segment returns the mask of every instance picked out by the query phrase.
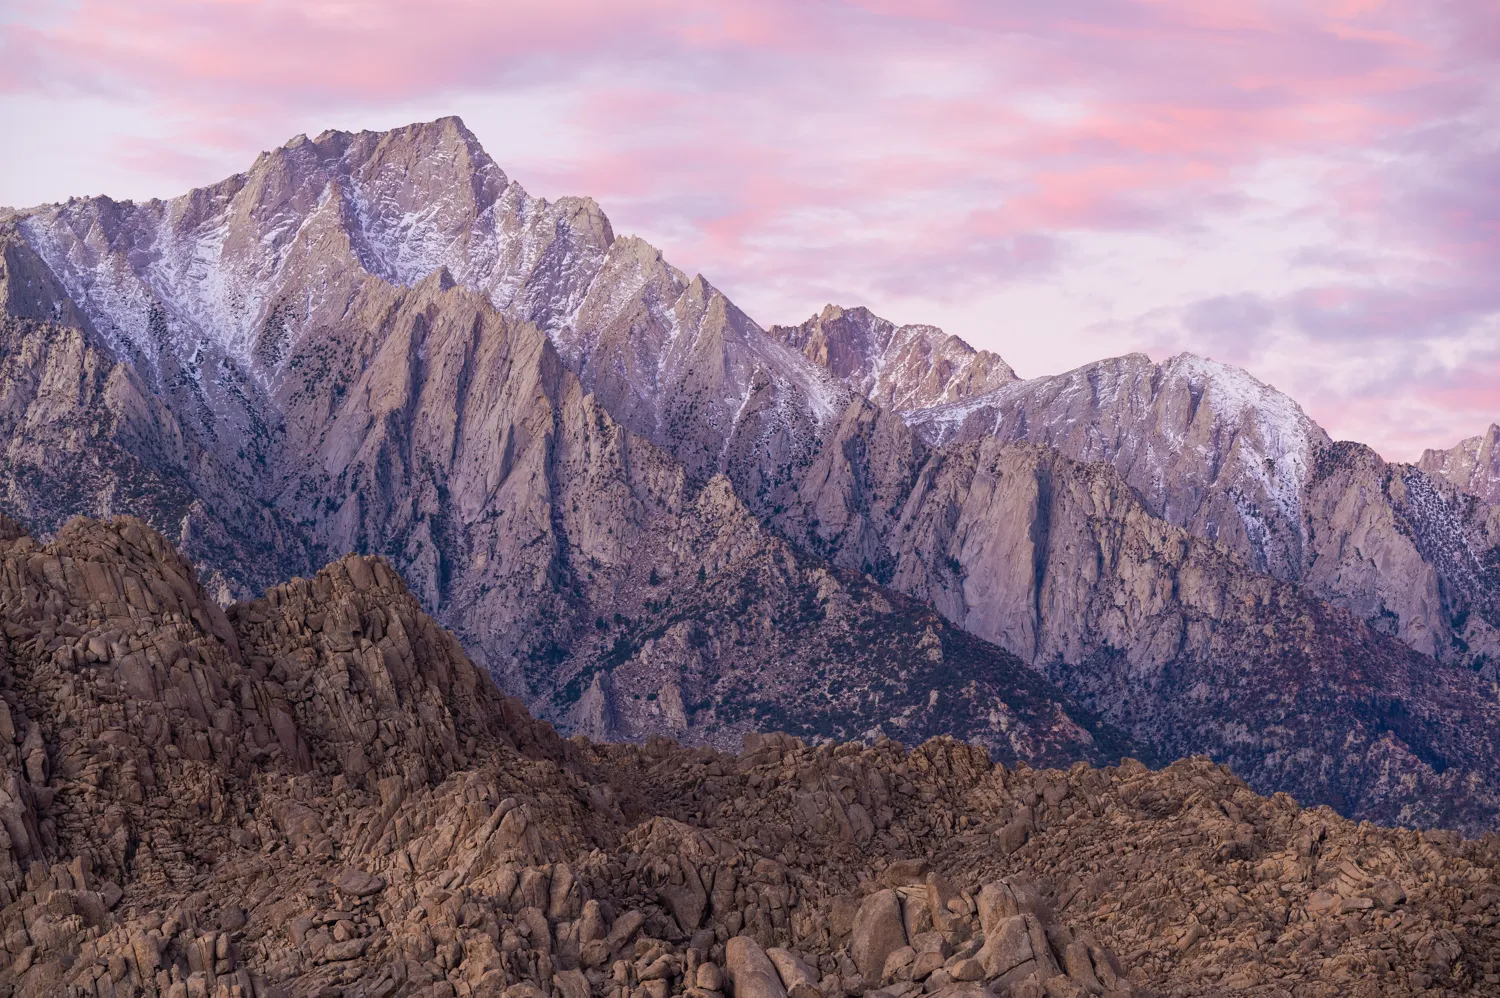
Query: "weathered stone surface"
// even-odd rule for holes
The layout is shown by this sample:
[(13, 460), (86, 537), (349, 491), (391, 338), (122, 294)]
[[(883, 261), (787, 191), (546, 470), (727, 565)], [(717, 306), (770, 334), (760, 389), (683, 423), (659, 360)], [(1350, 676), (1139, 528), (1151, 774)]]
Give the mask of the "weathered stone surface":
[(787, 992), (775, 965), (758, 943), (752, 937), (740, 935), (729, 939), (725, 944), (725, 970), (729, 981), (733, 987), (735, 998), (786, 998)]
[[(810, 745), (784, 734), (748, 736), (737, 756), (654, 738), (644, 746), (565, 741), (492, 686), (379, 559), (349, 558), (221, 612), (193, 581), (194, 571), (159, 537), (135, 521), (76, 522), (45, 546), (0, 521), (0, 734), (4, 834), (0, 840), (0, 987), (22, 998), (69, 994), (152, 996), (471, 995), (578, 998), (829, 998), (841, 994), (1198, 994), (1207, 975), (1233, 990), (1292, 983), (1292, 993), (1333, 997), (1358, 980), (1372, 993), (1405, 994), (1417, 985), (1480, 994), (1497, 982), (1500, 843), (1351, 824), (1329, 811), (1261, 797), (1207, 759), (1187, 759), (1155, 773), (1131, 759), (1116, 769), (995, 767), (982, 750), (940, 738), (909, 750), (895, 743)], [(1002, 848), (993, 831), (1020, 820), (1031, 832), (1016, 849)], [(142, 681), (127, 681), (127, 661), (142, 663)], [(853, 836), (851, 811), (869, 823)]]
[[(246, 596), (349, 550), (382, 551), (503, 685), (561, 728), (599, 738), (671, 737), (730, 749), (758, 716), (818, 736), (978, 737), (1006, 761), (1103, 763), (1126, 751), (1156, 760), (1202, 751), (1231, 762), (1259, 788), (1349, 807), (1378, 820), (1485, 828), (1497, 805), (1465, 790), (1490, 761), (1440, 741), (1431, 718), (1401, 727), (1396, 755), (1307, 765), (1290, 781), (1277, 760), (1328, 755), (1320, 740), (1378, 743), (1383, 705), (1329, 715), (1304, 688), (1285, 716), (1250, 723), (1277, 743), (1228, 738), (1218, 705), (1171, 717), (1187, 698), (1152, 677), (1197, 669), (1182, 688), (1227, 688), (1226, 661), (1281, 689), (1277, 666), (1301, 648), (1317, 668), (1335, 669), (1364, 626), (1446, 663), (1490, 670), (1500, 658), (1500, 584), (1489, 567), (1500, 544), (1500, 515), (1473, 494), (1484, 442), (1424, 468), (1387, 464), (1357, 445), (1333, 444), (1288, 398), (1235, 369), (1184, 354), (1158, 365), (1137, 354), (1022, 383), (1002, 361), (927, 326), (894, 326), (862, 309), (829, 308), (803, 325), (764, 332), (704, 279), (687, 277), (637, 238), (616, 238), (598, 206), (585, 199), (534, 200), (506, 176), (456, 118), (379, 133), (327, 132), (265, 153), (244, 175), (164, 203), (82, 198), (1, 217), (0, 506), (49, 533), (75, 514), (131, 510), (179, 539), (219, 601)], [(1051, 687), (1027, 690), (1011, 660), (952, 635), (955, 625), (1040, 666), (1092, 711), (1131, 729), (1133, 747)], [(1060, 459), (1040, 473), (987, 459), (1018, 443)], [(1261, 592), (1262, 573), (1338, 607), (1288, 606), (1288, 589)], [(1078, 492), (1061, 459), (1081, 462), (1093, 509), (1050, 499)], [(140, 658), (124, 655), (121, 679), (144, 696), (150, 681)], [(917, 598), (886, 615), (889, 592), (858, 583), (867, 575)], [(846, 691), (880, 680), (879, 710)], [(1224, 558), (1178, 557), (1187, 537)], [(845, 634), (873, 626), (880, 633), (846, 653)], [(1380, 697), (1421, 704), (1396, 678)], [(855, 809), (843, 809), (852, 836), (873, 835)], [(1294, 642), (1285, 624), (1307, 617), (1311, 633)], [(1469, 709), (1483, 687), (1447, 689)]]
[(802, 353), (807, 359), (831, 372), (881, 408), (905, 413), (980, 396), (1017, 379), (1015, 373), (999, 356), (987, 351), (975, 350), (960, 338), (928, 325), (897, 326), (862, 307), (848, 309), (832, 305), (798, 326), (772, 326), (767, 335)]
[(365, 898), (375, 894), (384, 888), (385, 883), (382, 878), (359, 870), (351, 868), (340, 877), (337, 886), (343, 892), (357, 898)]
[(1500, 506), (1500, 424), (1492, 424), (1483, 434), (1466, 439), (1446, 451), (1433, 449), (1426, 450), (1416, 465), (1423, 471), (1446, 480), (1461, 489), (1477, 497), (1490, 506)]
[(871, 895), (863, 900), (854, 919), (850, 942), (850, 953), (857, 969), (868, 980), (877, 981), (882, 979), (885, 963), (890, 954), (907, 945), (900, 902), (895, 890), (885, 889)]
[(1025, 916), (1017, 914), (993, 918), (985, 932), (986, 942), (978, 957), (989, 977), (997, 977), (1007, 973), (1023, 963), (1034, 960), (1030, 934)]
[(800, 986), (816, 990), (818, 981), (816, 972), (804, 962), (800, 956), (790, 950), (780, 947), (772, 947), (766, 950), (766, 954), (775, 967), (781, 981), (789, 995), (795, 993)]

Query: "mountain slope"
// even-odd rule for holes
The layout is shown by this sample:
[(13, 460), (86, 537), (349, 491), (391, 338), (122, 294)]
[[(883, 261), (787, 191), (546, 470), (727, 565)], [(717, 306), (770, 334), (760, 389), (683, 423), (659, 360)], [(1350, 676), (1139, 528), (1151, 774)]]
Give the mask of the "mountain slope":
[(1312, 596), (1299, 586), (1248, 572), (1230, 551), (1151, 517), (1118, 474), (1106, 466), (1076, 464), (1047, 449), (990, 442), (943, 452), (928, 463), (903, 517), (896, 587), (929, 598), (949, 619), (1035, 663), (1068, 691), (1165, 757), (1201, 750), (1232, 763), (1255, 787), (1278, 788), (1380, 820), (1487, 827), (1497, 802), (1480, 804), (1470, 791), (1499, 760), (1500, 706), (1488, 681), (1464, 668), (1439, 665)]
[[(1251, 570), (1299, 583), (1427, 655), (1476, 669), (1488, 669), (1500, 651), (1494, 631), (1500, 623), (1500, 535), (1492, 508), (1464, 500), (1433, 468), (1388, 464), (1358, 444), (1334, 443), (1292, 400), (1235, 368), (1183, 354), (1157, 365), (1141, 354), (1097, 362), (1062, 375), (1008, 382), (984, 394), (900, 414), (925, 445), (942, 449), (961, 442), (993, 440), (1043, 444), (1077, 461), (1108, 463), (1121, 473), (1152, 515), (1230, 548)], [(804, 504), (820, 511), (787, 526), (794, 537), (807, 533), (807, 519), (859, 531), (855, 540), (821, 530), (822, 539), (846, 552), (845, 562), (878, 571), (892, 563), (890, 533), (919, 459), (917, 447), (886, 421), (862, 452), (887, 456), (872, 462), (851, 459), (851, 472), (834, 471), (834, 492), (858, 519), (829, 513), (829, 477), (813, 474)], [(883, 508), (863, 508), (860, 499), (884, 495)], [(852, 436), (838, 437), (846, 457)], [(877, 428), (879, 415), (864, 420)]]
[(895, 325), (863, 308), (845, 309), (831, 305), (798, 326), (771, 326), (767, 336), (799, 351), (805, 358), (826, 369), (881, 408), (903, 413), (982, 395), (1017, 378), (1014, 372), (1000, 357), (987, 351), (976, 351), (961, 339), (928, 325)]
[(252, 469), (231, 450), (227, 461), (224, 429), (184, 414), (147, 382), (136, 366), (115, 353), (59, 289), (48, 270), (13, 229), (0, 228), (0, 296), (6, 308), (0, 315), (0, 433), (7, 471), (0, 485), (0, 505), (39, 531), (56, 531), (72, 515), (129, 512), (146, 516), (202, 564), (219, 600), (314, 570), (321, 550), (308, 533), (261, 496)]
[(1417, 466), (1430, 475), (1443, 478), (1491, 506), (1500, 505), (1500, 443), (1500, 424), (1492, 424), (1484, 434), (1466, 439), (1447, 451), (1426, 450)]
[(1111, 463), (1142, 496), (1152, 514), (1240, 551), (1252, 569), (1294, 579), (1303, 560), (1302, 495), (1317, 453), (1329, 444), (1328, 437), (1290, 400), (1239, 370), (1183, 353), (1157, 366), (1142, 354), (1135, 354), (1088, 365), (1063, 375), (1011, 383), (988, 394), (908, 417), (925, 440), (935, 445), (988, 438), (1045, 444), (1076, 460)]
[[(21, 212), (5, 221), (8, 324), (16, 355), (2, 413), (20, 477), (6, 483), (8, 507), (46, 531), (74, 512), (135, 511), (203, 558), (221, 597), (243, 595), (350, 550), (385, 554), (484, 669), (558, 726), (613, 738), (665, 733), (718, 746), (767, 723), (821, 735), (961, 733), (1010, 758), (1106, 760), (1129, 743), (1160, 759), (1198, 750), (1232, 758), (1254, 784), (1391, 820), (1487, 827), (1496, 806), (1484, 783), (1463, 778), (1493, 765), (1493, 699), (1482, 681), (1447, 664), (1483, 665), (1495, 646), (1494, 540), (1482, 507), (1425, 476), (1332, 443), (1288, 400), (1239, 371), (1183, 355), (1162, 366), (1131, 356), (1055, 378), (1018, 382), (1002, 362), (924, 327), (894, 327), (861, 310), (834, 310), (769, 337), (702, 277), (689, 278), (639, 239), (617, 237), (592, 201), (532, 199), (506, 177), (455, 118), (385, 133), (325, 133), (264, 154), (247, 173), (173, 200), (138, 205), (93, 198)], [(1283, 703), (1273, 686), (1296, 659), (1324, 678)], [(1243, 690), (1267, 732), (1236, 729), (1230, 691)], [(1270, 640), (1288, 607), (1305, 647)], [(1442, 660), (1410, 657), (1388, 634)], [(1067, 693), (1018, 669), (1044, 669)], [(1467, 743), (1451, 733), (1452, 717), (1473, 730)]]

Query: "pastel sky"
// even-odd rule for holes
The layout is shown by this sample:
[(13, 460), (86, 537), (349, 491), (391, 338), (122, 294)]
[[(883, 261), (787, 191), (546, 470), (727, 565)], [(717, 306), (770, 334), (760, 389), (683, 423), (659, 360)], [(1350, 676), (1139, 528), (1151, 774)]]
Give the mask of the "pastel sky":
[(0, 0), (0, 203), (21, 206), (75, 195), (168, 196), (246, 168), (257, 153), (303, 131), (386, 127), (458, 112), (510, 176), (540, 196), (592, 194), (620, 231), (642, 234), (688, 272), (702, 272), (763, 324), (800, 321), (828, 302), (865, 305), (898, 322), (931, 322), (1005, 356), (1024, 376), (1055, 372), (1104, 356), (1142, 350), (1159, 359), (1184, 349), (1241, 365), (1296, 397), (1335, 437), (1362, 439), (1395, 460), (1478, 433), (1500, 418), (1500, 10), (1495, 0), (753, 0), (552, 0), (519, 4), (471, 0)]

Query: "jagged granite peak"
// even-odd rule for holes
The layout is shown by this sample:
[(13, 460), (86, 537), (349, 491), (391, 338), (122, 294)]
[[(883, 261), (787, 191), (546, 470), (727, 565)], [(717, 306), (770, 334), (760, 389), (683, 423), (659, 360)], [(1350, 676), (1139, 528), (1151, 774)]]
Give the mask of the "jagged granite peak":
[[(18, 217), (22, 232), (113, 346), (153, 359), (169, 351), (186, 358), (212, 349), (264, 382), (272, 379), (276, 357), (265, 341), (295, 334), (301, 321), (327, 304), (324, 280), (353, 261), (377, 278), (410, 286), (440, 267), (497, 303), (543, 323), (579, 297), (613, 236), (598, 207), (582, 199), (538, 200), (507, 179), (457, 117), (385, 132), (326, 132), (311, 140), (302, 137), (261, 155), (248, 172), (170, 200), (137, 204), (93, 197), (29, 210)], [(546, 271), (548, 308), (525, 294), (528, 277), (539, 268)]]
[(1491, 424), (1485, 433), (1464, 440), (1448, 450), (1427, 449), (1416, 465), (1429, 474), (1446, 480), (1490, 505), (1500, 505), (1500, 424)]
[(1121, 471), (1155, 515), (1237, 549), (1255, 569), (1294, 579), (1303, 560), (1302, 494), (1317, 454), (1330, 439), (1291, 399), (1258, 381), (1241, 369), (1185, 353), (1158, 364), (1142, 353), (1096, 362), (1060, 375), (1011, 382), (987, 394), (907, 417), (925, 440), (935, 445), (987, 437), (1046, 444), (1079, 461), (1106, 461)]
[[(1494, 816), (1487, 786), (1459, 779), (1486, 766), (1492, 739), (1483, 677), (1454, 678), (1437, 663), (1424, 702), (1389, 701), (1420, 720), (1397, 725), (1379, 705), (1360, 707), (1334, 650), (1354, 646), (1379, 665), (1383, 691), (1416, 667), (1384, 631), (1443, 659), (1479, 666), (1492, 644), (1494, 536), (1480, 504), (1418, 472), (1362, 461), (1308, 473), (1307, 454), (1338, 455), (1291, 403), (1242, 373), (1185, 356), (1161, 365), (1126, 357), (1083, 374), (1007, 384), (966, 401), (904, 414), (881, 407), (790, 345), (765, 334), (708, 281), (674, 268), (643, 240), (615, 237), (591, 201), (534, 201), (499, 172), (455, 120), (386, 133), (326, 133), (265, 154), (250, 173), (173, 201), (133, 207), (98, 198), (23, 213), (5, 224), (7, 301), (3, 417), (13, 458), (2, 501), (45, 535), (74, 513), (138, 512), (202, 563), (218, 599), (243, 597), (352, 549), (387, 556), (481, 667), (556, 725), (618, 738), (664, 733), (712, 745), (769, 723), (840, 737), (961, 731), (1017, 758), (1099, 758), (1128, 741), (1149, 757), (1212, 750), (1268, 791), (1285, 785), (1359, 815), (1480, 828)], [(1272, 603), (1178, 597), (1310, 581), (1318, 588), (1293, 600), (1313, 627), (1307, 644), (1330, 689), (1295, 685), (1270, 738), (1235, 735), (1221, 700), (1186, 695), (1183, 676), (1232, 693), (1235, 659), (1279, 675), (1255, 628), (1276, 625)], [(1031, 438), (995, 401), (1015, 391), (1023, 412), (1059, 421), (1043, 459), (983, 450)], [(1177, 553), (1220, 543), (1211, 586), (1184, 585)], [(1297, 752), (1332, 760), (1338, 738), (1379, 746), (1323, 768), (1288, 769)], [(1438, 702), (1477, 734), (1456, 746), (1427, 709)], [(806, 696), (824, 698), (798, 722), (775, 720)], [(1054, 683), (1027, 687), (1016, 663), (1047, 671)], [(226, 302), (245, 313), (219, 329), (213, 309)], [(1221, 639), (1183, 638), (1188, 623)]]
[(1495, 630), (1500, 623), (1500, 518), (1491, 507), (1464, 497), (1437, 473), (1384, 461), (1362, 444), (1332, 441), (1292, 400), (1237, 368), (1183, 353), (1159, 364), (1138, 353), (1091, 364), (1063, 375), (1015, 382), (979, 398), (904, 415), (925, 441), (940, 446), (966, 440), (1023, 440), (1047, 445), (1077, 460), (1107, 462), (1121, 473), (1153, 515), (1226, 546), (1254, 570), (1310, 586), (1323, 598), (1352, 610), (1368, 623), (1443, 661), (1489, 670), (1500, 651)]
[(690, 278), (666, 262), (655, 248), (638, 238), (621, 238), (611, 246), (587, 295), (567, 325), (548, 329), (562, 356), (590, 390), (627, 426), (675, 454), (692, 473), (703, 478), (722, 470), (754, 490), (761, 478), (790, 475), (790, 468), (810, 453), (822, 428), (841, 413), (851, 400), (848, 387), (772, 338), (700, 274)]
[(1198, 996), (1204, 993), (1334, 995), (1489, 994), (1500, 977), (1500, 838), (1384, 828), (1253, 792), (1229, 770), (1199, 756), (1153, 772), (1133, 758), (1107, 768), (994, 765), (983, 750), (942, 737), (919, 744), (807, 742), (782, 733), (748, 735), (734, 754), (653, 737), (644, 747), (564, 739), (493, 685), (378, 558), (351, 556), (223, 610), (193, 583), (194, 569), (139, 521), (75, 521), (44, 545), (0, 517), (0, 990), (20, 998), (330, 998), (724, 998), (913, 998)]
[[(1500, 538), (1492, 505), (1464, 501), (1437, 471), (1431, 454), (1425, 467), (1387, 464), (1372, 452), (1349, 465), (1360, 444), (1334, 444), (1294, 401), (1240, 369), (1185, 353), (1158, 364), (1141, 353), (1092, 363), (1062, 375), (1012, 381), (963, 401), (894, 413), (846, 411), (790, 499), (777, 501), (772, 523), (843, 565), (869, 571), (900, 587), (892, 573), (902, 541), (895, 532), (927, 449), (989, 439), (1041, 443), (1077, 460), (1108, 463), (1122, 473), (1153, 515), (1227, 546), (1253, 570), (1311, 585), (1322, 596), (1428, 655), (1481, 670), (1494, 668), (1500, 603)], [(1458, 487), (1480, 488), (1478, 462), (1487, 452), (1481, 439), (1453, 452)], [(822, 339), (782, 330), (823, 358)], [(912, 427), (918, 439), (908, 439), (899, 423)]]
[(1016, 379), (1014, 371), (995, 353), (975, 349), (960, 338), (931, 325), (911, 324), (897, 325), (862, 307), (847, 309), (829, 304), (818, 314), (795, 326), (772, 326), (767, 333), (840, 378), (882, 408), (904, 413), (980, 395)]
[(263, 153), (248, 172), (167, 202), (117, 203), (105, 198), (80, 199), (21, 213), (19, 228), (114, 350), (154, 367), (153, 383), (188, 383), (217, 421), (233, 426), (277, 422), (280, 413), (261, 394), (275, 391), (287, 378), (286, 360), (315, 330), (343, 312), (350, 268), (410, 288), (441, 267), (460, 285), (484, 296), (507, 317), (532, 322), (549, 334), (589, 391), (599, 394), (627, 427), (673, 452), (700, 478), (725, 470), (751, 494), (806, 461), (821, 428), (849, 404), (848, 386), (771, 338), (701, 276), (689, 279), (640, 239), (617, 240), (600, 208), (588, 198), (535, 199), (505, 176), (456, 117), (383, 132), (328, 132)]
[[(904, 514), (894, 587), (932, 601), (947, 618), (1036, 664), (1060, 686), (1165, 757), (1181, 754), (1189, 742), (1234, 765), (1253, 785), (1280, 788), (1379, 820), (1416, 824), (1458, 822), (1488, 828), (1500, 798), (1481, 805), (1465, 788), (1500, 761), (1500, 708), (1490, 679), (1461, 666), (1441, 665), (1294, 584), (1248, 571), (1231, 550), (1152, 517), (1123, 477), (1109, 465), (1076, 463), (1047, 448), (987, 440), (944, 450), (927, 463)], [(1440, 799), (1468, 814), (1422, 812)], [(1405, 788), (1391, 795), (1396, 770)], [(1471, 719), (1454, 728), (1458, 712)]]

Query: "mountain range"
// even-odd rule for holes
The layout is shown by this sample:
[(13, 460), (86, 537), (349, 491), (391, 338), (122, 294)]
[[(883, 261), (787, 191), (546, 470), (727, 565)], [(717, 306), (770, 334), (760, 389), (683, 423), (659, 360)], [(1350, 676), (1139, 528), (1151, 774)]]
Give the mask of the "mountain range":
[(762, 328), (702, 276), (687, 276), (641, 239), (620, 235), (588, 198), (536, 199), (507, 177), (456, 117), (381, 133), (326, 132), (262, 154), (247, 172), (168, 201), (118, 202), (101, 196), (0, 213), (0, 508), (41, 538), (77, 517), (137, 516), (180, 548), (218, 603), (250, 599), (352, 552), (382, 555), (497, 684), (568, 735), (733, 747), (748, 733), (783, 729), (806, 739), (961, 737), (1009, 764), (1212, 756), (1264, 794), (1282, 791), (1358, 819), (1479, 832), (1500, 826), (1500, 501), (1495, 429), (1413, 464), (1390, 463), (1358, 442), (1334, 441), (1290, 399), (1238, 369), (1187, 354), (1159, 363), (1135, 353), (1050, 377), (1022, 379), (1000, 358), (926, 325), (897, 326), (864, 309), (830, 306), (801, 324)]

